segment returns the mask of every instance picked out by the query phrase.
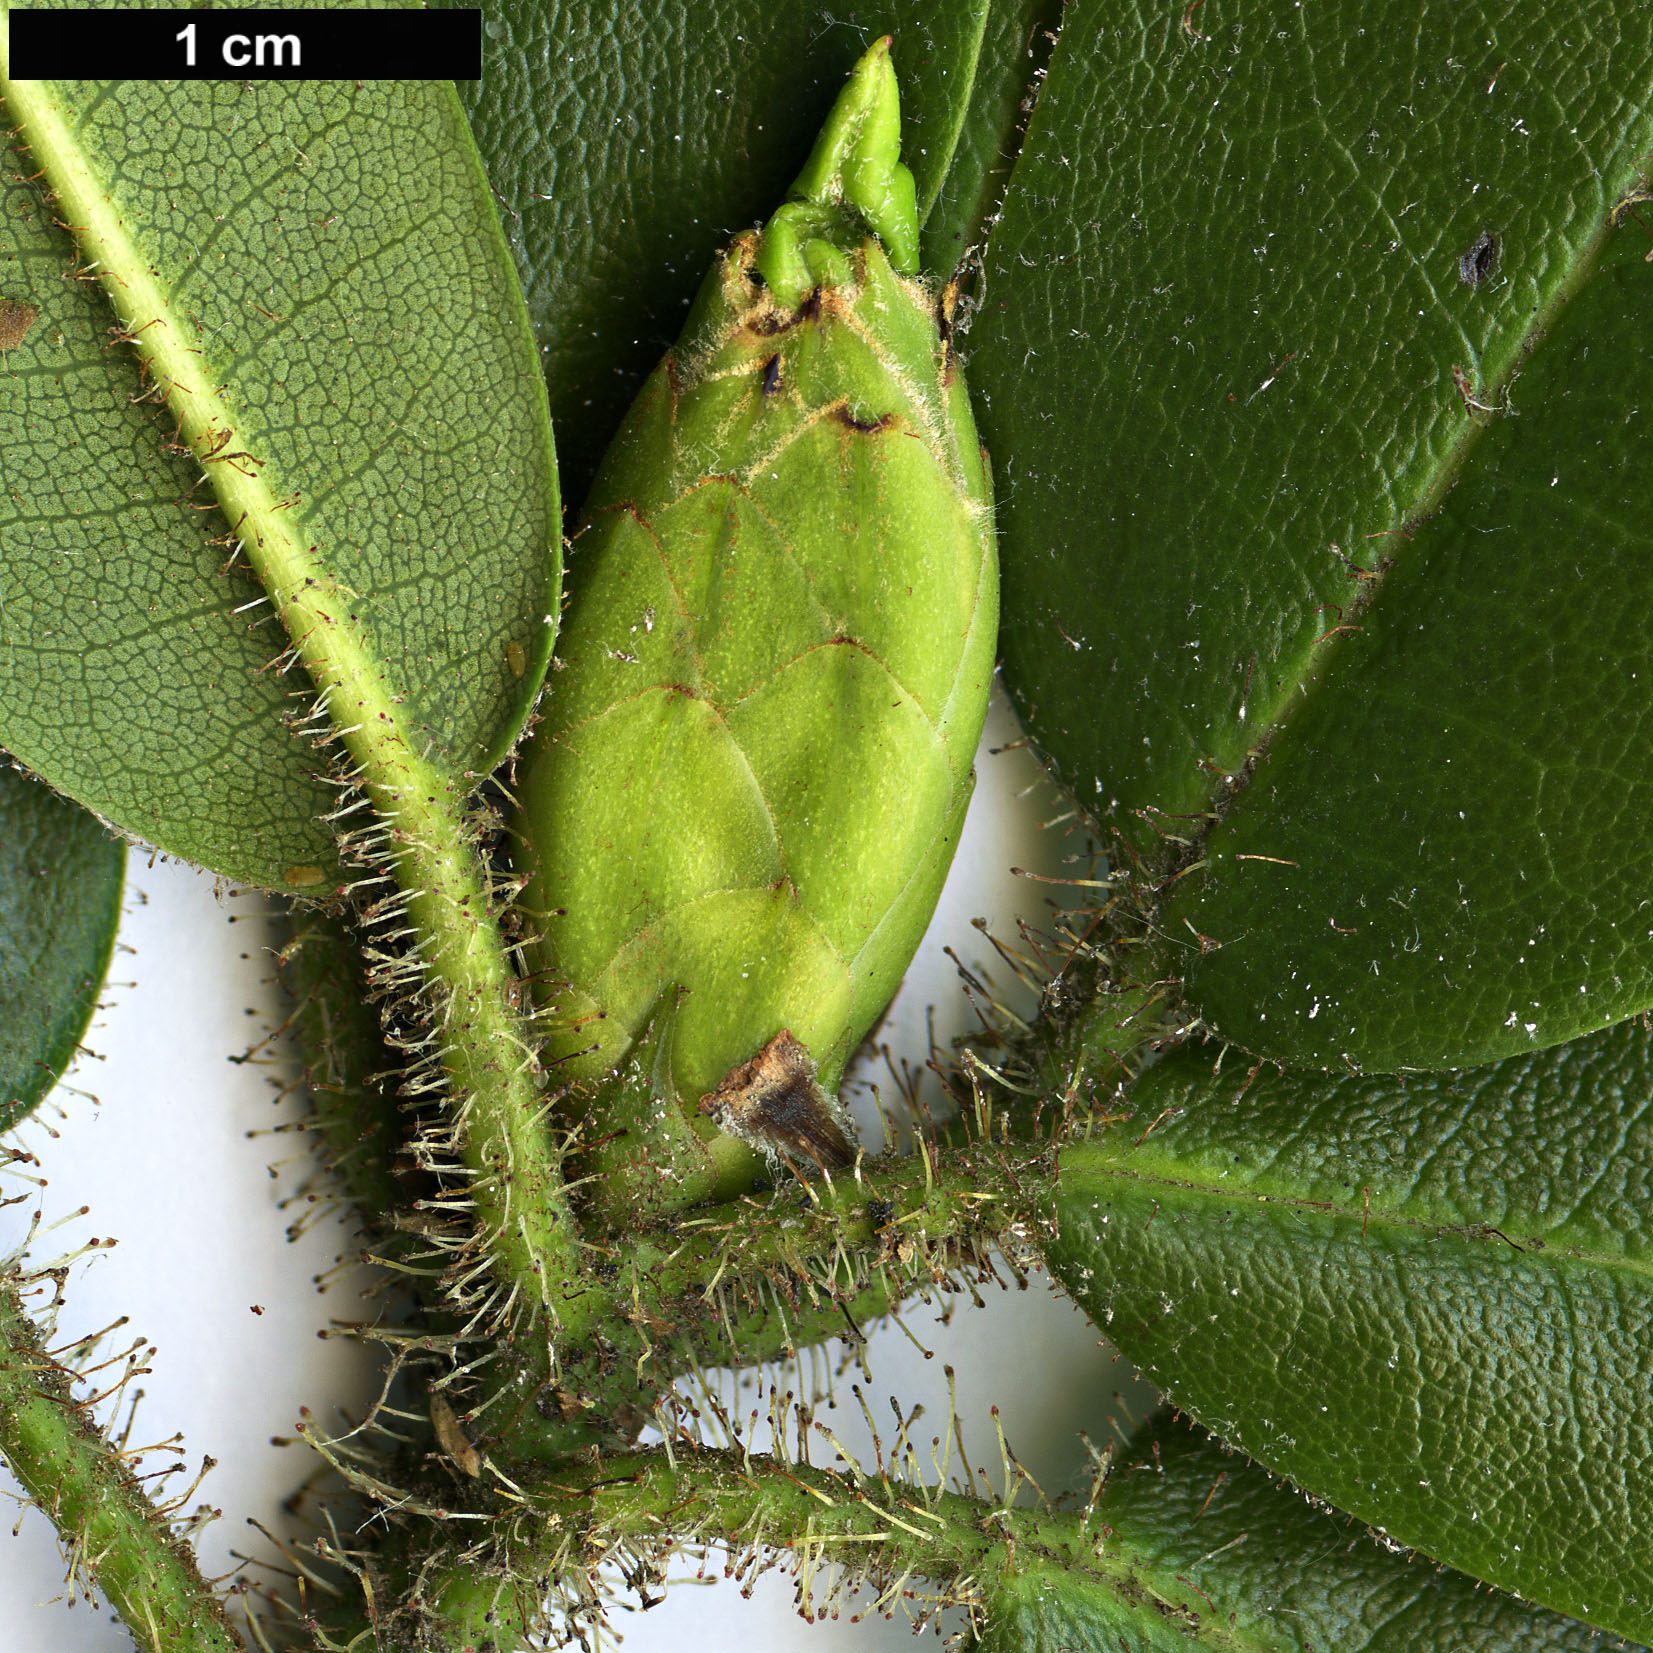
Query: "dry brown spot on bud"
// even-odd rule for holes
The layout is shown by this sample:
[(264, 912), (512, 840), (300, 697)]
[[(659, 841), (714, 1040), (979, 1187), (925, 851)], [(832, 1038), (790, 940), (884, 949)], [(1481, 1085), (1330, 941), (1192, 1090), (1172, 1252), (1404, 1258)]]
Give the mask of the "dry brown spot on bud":
[(40, 314), (39, 307), (29, 302), (0, 298), (0, 352), (8, 352), (17, 348)]
[(864, 419), (856, 415), (847, 404), (840, 403), (831, 410), (834, 417), (847, 428), (862, 434), (870, 434), (880, 432), (893, 427), (895, 423), (895, 417), (888, 413), (872, 419)]
[(846, 1168), (855, 1160), (835, 1105), (816, 1080), (816, 1065), (803, 1044), (784, 1028), (748, 1061), (733, 1068), (715, 1090), (702, 1097), (698, 1108), (727, 1132), (790, 1161), (802, 1159), (825, 1171)]

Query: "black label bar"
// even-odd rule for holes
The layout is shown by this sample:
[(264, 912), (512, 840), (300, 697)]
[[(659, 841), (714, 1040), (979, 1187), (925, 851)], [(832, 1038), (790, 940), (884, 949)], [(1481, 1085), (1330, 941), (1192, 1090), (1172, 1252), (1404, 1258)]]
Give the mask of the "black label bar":
[(158, 80), (367, 80), (480, 79), (482, 60), (481, 9), (438, 10), (341, 8), (212, 10), (55, 9), (10, 7), (10, 76), (15, 79)]

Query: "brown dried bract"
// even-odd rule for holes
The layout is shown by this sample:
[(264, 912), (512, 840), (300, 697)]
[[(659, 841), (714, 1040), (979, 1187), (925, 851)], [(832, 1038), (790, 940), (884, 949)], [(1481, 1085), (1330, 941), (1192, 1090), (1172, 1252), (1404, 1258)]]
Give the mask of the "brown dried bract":
[(481, 1457), (477, 1449), (466, 1436), (452, 1407), (440, 1392), (432, 1391), (429, 1397), (429, 1413), (439, 1446), (445, 1457), (466, 1476), (477, 1479), (482, 1473)]
[(795, 1165), (801, 1159), (825, 1172), (849, 1167), (856, 1157), (842, 1124), (837, 1106), (816, 1081), (816, 1065), (803, 1044), (784, 1028), (748, 1061), (732, 1069), (715, 1090), (702, 1097), (698, 1109), (726, 1131)]
[(0, 298), (0, 352), (8, 352), (17, 348), (40, 314), (39, 307), (31, 303)]
[(847, 428), (861, 434), (879, 433), (893, 427), (895, 423), (894, 415), (887, 414), (871, 419), (863, 419), (853, 412), (845, 401), (831, 407), (830, 413), (841, 424)]

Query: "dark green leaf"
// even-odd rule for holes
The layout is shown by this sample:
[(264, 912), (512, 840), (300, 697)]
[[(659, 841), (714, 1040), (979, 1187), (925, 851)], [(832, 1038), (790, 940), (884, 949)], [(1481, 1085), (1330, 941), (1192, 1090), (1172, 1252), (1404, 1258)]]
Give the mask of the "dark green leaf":
[(1144, 1425), (1111, 1473), (1093, 1521), (1109, 1533), (1108, 1551), (1130, 1557), (1130, 1583), (1122, 1592), (1075, 1570), (1029, 1569), (981, 1642), (984, 1649), (1035, 1653), (1155, 1653), (1207, 1647), (1247, 1653), (1602, 1653), (1627, 1645), (1578, 1622), (1485, 1588), (1469, 1577), (1378, 1545), (1350, 1518), (1317, 1507), (1196, 1429), (1163, 1414)]
[(605, 10), (599, 27), (590, 6), (506, 0), (487, 9), (484, 79), (461, 88), (516, 254), (545, 366), (568, 496), (581, 499), (609, 439), (644, 378), (680, 332), (688, 305), (717, 252), (737, 232), (767, 218), (785, 196), (852, 64), (879, 34), (892, 32), (902, 98), (903, 158), (916, 174), (921, 212), (933, 201), (948, 167), (967, 105), (988, 0), (948, 4), (872, 4), (844, 14), (810, 0), (716, 0), (690, 8), (663, 0), (630, 0)]
[(1052, 1266), (1108, 1334), (1186, 1410), (1274, 1470), (1424, 1553), (1556, 1609), (1645, 1640), (1653, 1624), (1653, 1222), (1653, 1033), (1635, 1023), (1546, 1052), (1448, 1076), (1331, 1079), (1226, 1065), (1214, 1075), (1210, 1054), (1180, 1053), (1148, 1071), (1132, 1093), (1137, 1117), (1063, 1153)]
[(69, 1063), (91, 1018), (111, 955), (120, 911), (126, 849), (90, 814), (0, 759), (0, 1130), (10, 1129), (48, 1092)]
[(946, 276), (979, 244), (1008, 184), (1026, 116), (1031, 110), (1039, 72), (1048, 59), (1062, 12), (1060, 0), (998, 0), (988, 6), (973, 87), (948, 172), (923, 231), (922, 248), (924, 266), (937, 276)]
[[(516, 734), (548, 658), (557, 604), (559, 522), (549, 428), (532, 344), (488, 189), (452, 90), (433, 83), (143, 84), (52, 86), (60, 160), (85, 167), (129, 227), (134, 269), (158, 271), (172, 333), (190, 340), (220, 389), (227, 440), (220, 463), (253, 469), (304, 524), (331, 573), (354, 593), (371, 640), (435, 747), (461, 771), (490, 769)], [(315, 884), (334, 863), (333, 834), (317, 820), (338, 798), (312, 774), (323, 759), (282, 725), (306, 704), (308, 684), (268, 669), (286, 641), (232, 555), (234, 535), (123, 348), (110, 342), (111, 310), (94, 281), (69, 279), (78, 251), (31, 180), (39, 159), (11, 149), (0, 172), (0, 293), (42, 311), (0, 373), (0, 436), (7, 476), (0, 502), (0, 740), (53, 783), (140, 837), (236, 877), (270, 886)]]
[(1207, 869), (1170, 908), (1169, 928), (1188, 923), (1222, 946), (1189, 961), (1188, 990), (1212, 1025), (1251, 1049), (1322, 1066), (1458, 1066), (1554, 1043), (1643, 1009), (1653, 997), (1653, 929), (1642, 898), (1653, 878), (1653, 674), (1649, 610), (1624, 583), (1644, 563), (1650, 493), (1642, 444), (1650, 426), (1641, 404), (1653, 393), (1653, 338), (1644, 322), (1653, 294), (1646, 239), (1631, 229), (1618, 235), (1592, 285), (1568, 307), (1513, 390), (1520, 417), (1499, 418), (1460, 485), (1404, 551), (1354, 635), (1332, 655), (1321, 684), (1281, 726), (1277, 741), (1206, 846)]
[[(1624, 595), (1653, 493), (1636, 442), (1651, 369), (1642, 318), (1653, 293), (1641, 230), (1608, 226), (1653, 148), (1653, 11), (1511, 0), (1485, 7), (1268, 4), (1238, 12), (1079, 2), (1069, 12), (990, 251), (969, 368), (1001, 484), (1007, 671), (1033, 730), (1090, 807), (1140, 840), (1169, 834), (1161, 863), (1196, 860), (1205, 816), (1262, 750), (1257, 776), (1215, 839), (1208, 895), (1191, 875), (1168, 929), (1223, 943), (1189, 970), (1192, 996), (1227, 1035), (1268, 1054), (1336, 1066), (1464, 1063), (1564, 1039), (1653, 1002), (1653, 930), (1633, 918), (1650, 874), (1638, 829), (1653, 793), (1643, 606)], [(1497, 246), (1471, 259), (1472, 286), (1459, 262), (1490, 231)], [(1591, 278), (1576, 315), (1544, 331)]]

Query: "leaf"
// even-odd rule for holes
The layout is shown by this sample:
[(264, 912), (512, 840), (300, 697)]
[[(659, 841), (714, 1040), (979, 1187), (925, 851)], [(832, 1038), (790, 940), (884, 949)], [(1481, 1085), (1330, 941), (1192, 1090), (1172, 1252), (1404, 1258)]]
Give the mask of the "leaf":
[(1653, 931), (1645, 911), (1653, 848), (1638, 824), (1653, 816), (1647, 609), (1625, 598), (1624, 575), (1642, 556), (1648, 505), (1639, 403), (1653, 384), (1653, 346), (1643, 320), (1653, 289), (1642, 239), (1617, 237), (1590, 287), (1568, 307), (1513, 390), (1519, 411), (1486, 433), (1477, 462), (1400, 559), (1350, 637), (1206, 846), (1207, 870), (1167, 916), (1223, 943), (1188, 964), (1188, 990), (1211, 1023), (1247, 1047), (1304, 1063), (1392, 1067), (1461, 1065), (1553, 1043), (1641, 1010), (1653, 999)]
[(10, 1130), (47, 1094), (71, 1061), (93, 1013), (113, 949), (120, 913), (126, 850), (92, 815), (0, 759), (0, 1130)]
[(1009, 182), (1027, 112), (1031, 112), (1034, 90), (1059, 26), (1062, 10), (1059, 0), (999, 0), (988, 5), (970, 98), (949, 167), (924, 228), (921, 244), (924, 267), (941, 277), (956, 269), (980, 244)]
[(1190, 1050), (1146, 1072), (1131, 1094), (1136, 1117), (1062, 1153), (1051, 1266), (1107, 1334), (1189, 1413), (1275, 1471), (1425, 1554), (1568, 1614), (1646, 1640), (1653, 1626), (1653, 1289), (1653, 1033), (1637, 1022), (1548, 1051), (1453, 1075), (1342, 1078), (1223, 1067)]
[(309, 684), (271, 667), (286, 642), (237, 559), (234, 535), (125, 350), (110, 343), (111, 312), (95, 284), (73, 278), (78, 250), (39, 195), (40, 148), (73, 170), (131, 233), (109, 276), (133, 296), (153, 269), (163, 327), (209, 371), (224, 439), (211, 466), (256, 475), (296, 516), (358, 608), (387, 672), (439, 754), (463, 773), (490, 770), (517, 734), (549, 657), (558, 590), (558, 512), (550, 434), (530, 336), (485, 181), (451, 90), (429, 83), (141, 84), (4, 83), (11, 125), (26, 117), (37, 153), (11, 148), (0, 175), (0, 283), (42, 311), (0, 376), (0, 432), (9, 484), (1, 500), (0, 741), (55, 785), (145, 840), (247, 882), (308, 887), (336, 874), (332, 832), (318, 821), (338, 795), (312, 777), (325, 760), (284, 726), (308, 708)]
[(485, 16), (484, 78), (461, 88), (515, 254), (544, 360), (568, 497), (582, 498), (604, 449), (641, 384), (682, 328), (688, 306), (717, 252), (739, 231), (769, 217), (798, 172), (850, 67), (877, 36), (891, 31), (902, 100), (903, 158), (916, 175), (921, 213), (937, 195), (963, 120), (988, 2), (871, 5), (844, 17), (808, 0), (719, 0), (687, 8), (664, 0), (628, 0), (597, 23), (588, 8), (496, 0)]
[[(1568, 1038), (1653, 1003), (1653, 930), (1633, 918), (1650, 873), (1638, 832), (1653, 786), (1643, 607), (1621, 595), (1652, 494), (1636, 443), (1650, 364), (1642, 316), (1653, 288), (1641, 230), (1610, 223), (1652, 152), (1653, 15), (1505, 0), (1490, 7), (1272, 3), (1240, 13), (1215, 0), (1198, 8), (1072, 6), (991, 244), (968, 364), (1003, 503), (1006, 671), (1031, 729), (1088, 806), (1174, 872), (1199, 863), (1208, 813), (1227, 808), (1204, 870), (1187, 873), (1165, 927), (1209, 949), (1189, 962), (1189, 996), (1225, 1035), (1269, 1056), (1340, 1067), (1465, 1064)], [(1467, 284), (1459, 260), (1490, 231), (1496, 245)]]
[(1139, 1428), (1109, 1477), (1093, 1518), (1115, 1560), (1129, 1557), (1126, 1588), (1113, 1590), (1078, 1570), (1030, 1569), (1017, 1580), (1016, 1600), (980, 1642), (985, 1653), (1022, 1648), (1029, 1653), (1079, 1653), (1091, 1649), (1180, 1650), (1198, 1646), (1256, 1653), (1565, 1653), (1627, 1647), (1578, 1622), (1486, 1589), (1473, 1579), (1380, 1546), (1348, 1518), (1314, 1505), (1198, 1430), (1161, 1413)]

